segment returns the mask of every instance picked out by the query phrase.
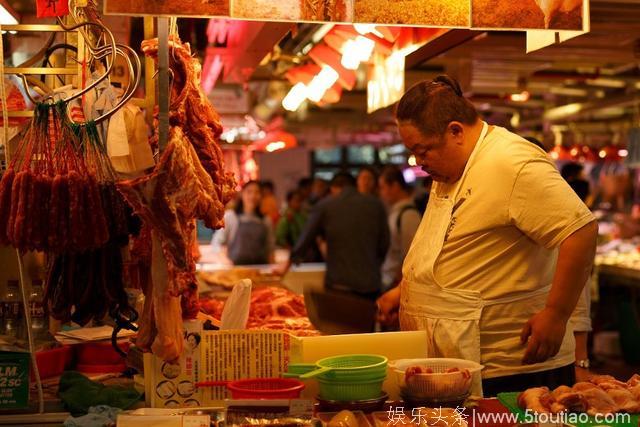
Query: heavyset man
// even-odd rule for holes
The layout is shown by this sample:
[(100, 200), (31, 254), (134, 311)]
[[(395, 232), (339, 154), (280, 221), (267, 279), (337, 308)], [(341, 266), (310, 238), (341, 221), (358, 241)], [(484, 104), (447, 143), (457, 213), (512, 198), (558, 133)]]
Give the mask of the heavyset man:
[(567, 324), (590, 273), (596, 245), (597, 225), (592, 214), (566, 183), (541, 149), (503, 128), (489, 125), (480, 119), (471, 102), (465, 99), (458, 83), (445, 75), (434, 80), (421, 82), (407, 91), (399, 103), (396, 115), (401, 137), (422, 168), (433, 177), (434, 183), (427, 209), (403, 266), (403, 282), (379, 299), (380, 320), (391, 323), (399, 310), (401, 329), (428, 331), (428, 357), (449, 357), (469, 359), (484, 364), (483, 387), (485, 395), (494, 395), (499, 392), (521, 390), (538, 385), (555, 386), (572, 383), (574, 376), (574, 338)]

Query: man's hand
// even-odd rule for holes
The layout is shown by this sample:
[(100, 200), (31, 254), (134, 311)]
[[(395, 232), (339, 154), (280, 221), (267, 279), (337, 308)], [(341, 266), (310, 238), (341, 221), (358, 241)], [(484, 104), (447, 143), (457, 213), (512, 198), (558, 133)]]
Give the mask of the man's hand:
[(523, 364), (531, 364), (543, 362), (557, 354), (562, 344), (566, 329), (567, 318), (561, 314), (552, 309), (547, 307), (530, 318), (523, 328), (521, 334), (521, 342), (527, 346), (523, 360)]
[(382, 325), (391, 326), (397, 324), (399, 319), (400, 293), (400, 285), (399, 285), (384, 293), (377, 301), (378, 310), (377, 319)]

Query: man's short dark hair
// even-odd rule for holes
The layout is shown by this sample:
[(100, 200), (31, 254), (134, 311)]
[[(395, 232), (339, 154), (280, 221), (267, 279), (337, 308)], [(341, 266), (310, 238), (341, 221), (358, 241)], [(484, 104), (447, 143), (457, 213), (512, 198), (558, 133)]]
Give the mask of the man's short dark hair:
[(265, 180), (260, 182), (260, 187), (262, 190), (267, 189), (271, 191), (272, 192), (274, 192), (274, 183), (270, 180)]
[(574, 162), (569, 162), (562, 166), (561, 171), (561, 175), (564, 179), (568, 181), (579, 178), (583, 170), (583, 166), (581, 164)]
[(289, 190), (286, 195), (286, 199), (287, 203), (290, 203), (292, 199), (296, 196), (300, 196), (300, 194), (299, 190)]
[(464, 97), (461, 87), (455, 79), (444, 75), (436, 77), (433, 81), (423, 81), (411, 87), (401, 98), (396, 108), (396, 119), (400, 122), (407, 122), (413, 125), (425, 136), (442, 136), (451, 122), (456, 121), (466, 125), (473, 125), (478, 119), (478, 114), (472, 103)]
[(309, 177), (304, 177), (306, 178), (301, 178), (298, 182), (298, 189), (310, 188), (312, 186), (313, 180), (313, 179)]
[(332, 179), (330, 185), (332, 187), (344, 188), (347, 187), (356, 187), (356, 181), (354, 177), (350, 173), (346, 172), (338, 172)]
[(387, 185), (391, 185), (397, 183), (403, 190), (407, 192), (411, 190), (411, 186), (407, 183), (405, 179), (401, 169), (399, 167), (392, 165), (388, 165), (384, 167), (380, 176)]

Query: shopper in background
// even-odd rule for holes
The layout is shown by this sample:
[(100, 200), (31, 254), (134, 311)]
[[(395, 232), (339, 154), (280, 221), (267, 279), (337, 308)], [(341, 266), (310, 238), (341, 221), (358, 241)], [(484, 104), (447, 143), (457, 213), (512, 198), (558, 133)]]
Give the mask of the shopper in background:
[(580, 163), (570, 162), (562, 166), (561, 171), (561, 175), (567, 182), (578, 196), (584, 202), (589, 206), (590, 192), (590, 183), (583, 176), (583, 167)]
[(277, 200), (275, 196), (275, 190), (273, 182), (268, 180), (260, 182), (261, 198), (260, 208), (260, 212), (265, 216), (271, 220), (274, 227), (277, 223), (279, 218), (279, 209)]
[(359, 316), (366, 318), (357, 319), (362, 325), (362, 332), (372, 331), (375, 323), (375, 302), (382, 289), (381, 267), (389, 247), (389, 234), (385, 208), (379, 199), (370, 195), (360, 194), (355, 188), (355, 179), (349, 173), (339, 173), (332, 180), (330, 185), (333, 196), (322, 201), (314, 208), (300, 238), (292, 251), (289, 262), (281, 273), (287, 272), (292, 263), (301, 263), (305, 253), (315, 242), (317, 236), (323, 236), (327, 244), (325, 288), (336, 293), (344, 293), (363, 301), (366, 305), (361, 313), (348, 310), (343, 318), (338, 318), (337, 310), (320, 315), (339, 323), (350, 323)]
[(292, 190), (287, 195), (287, 207), (285, 212), (281, 217), (276, 228), (276, 244), (282, 247), (291, 249), (296, 243), (301, 234), (306, 222), (306, 216), (302, 211), (302, 198), (298, 190)]
[(414, 202), (419, 212), (423, 215), (426, 210), (428, 203), (432, 187), (433, 181), (432, 176), (425, 176), (421, 182), (422, 186), (422, 190), (415, 192), (417, 193), (414, 198)]
[(313, 181), (310, 197), (310, 201), (311, 205), (314, 205), (322, 200), (329, 195), (330, 187), (329, 189), (329, 184), (326, 180), (319, 178), (314, 178)]
[(457, 81), (441, 75), (434, 80), (418, 83), (404, 94), (397, 107), (396, 116), (400, 134), (406, 147), (416, 158), (418, 165), (434, 178), (434, 185), (426, 212), (403, 266), (403, 279), (400, 286), (390, 291), (379, 300), (380, 320), (388, 320), (399, 306), (402, 330), (426, 330), (428, 338), (428, 357), (462, 358), (484, 364), (482, 389), (486, 395), (544, 385), (550, 388), (575, 381), (575, 344), (573, 334), (567, 331), (567, 325), (591, 271), (596, 247), (597, 225), (593, 215), (561, 177), (555, 166), (539, 148), (508, 130), (482, 122), (472, 103), (465, 98)]
[(386, 290), (398, 284), (402, 277), (402, 264), (417, 230), (422, 217), (411, 197), (411, 188), (406, 182), (401, 170), (396, 166), (386, 166), (379, 177), (379, 191), (381, 199), (388, 206), (388, 224), (390, 232), (390, 246), (382, 268), (382, 276), (383, 286)]
[(306, 177), (299, 180), (297, 188), (302, 199), (302, 208), (304, 213), (307, 214), (311, 211), (312, 203), (311, 199), (313, 179), (309, 177)]
[(219, 250), (226, 248), (228, 258), (236, 265), (266, 264), (273, 262), (275, 242), (273, 230), (270, 219), (266, 218), (260, 211), (261, 194), (259, 182), (249, 181), (243, 187), (239, 198), (233, 210), (227, 210), (224, 217), (225, 227), (214, 234), (212, 241), (213, 248)]
[(361, 194), (372, 195), (374, 196), (377, 195), (378, 189), (377, 190), (378, 179), (376, 171), (370, 167), (366, 166), (361, 168), (358, 174), (357, 179), (357, 189)]

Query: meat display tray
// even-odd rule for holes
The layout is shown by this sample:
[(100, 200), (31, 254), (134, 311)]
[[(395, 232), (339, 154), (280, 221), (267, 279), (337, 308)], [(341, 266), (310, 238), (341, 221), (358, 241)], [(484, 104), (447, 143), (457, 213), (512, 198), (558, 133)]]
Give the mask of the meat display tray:
[[(630, 422), (623, 422), (611, 423), (597, 422), (593, 417), (589, 417), (589, 421), (585, 423), (581, 423), (571, 424), (577, 427), (600, 427), (604, 426), (615, 427), (638, 427), (640, 424), (640, 414), (630, 415)], [(520, 408), (517, 403), (517, 397), (519, 393), (515, 392), (511, 393), (501, 393), (497, 396), (499, 401), (511, 412), (518, 415), (518, 416), (521, 421), (525, 420), (525, 411)]]

